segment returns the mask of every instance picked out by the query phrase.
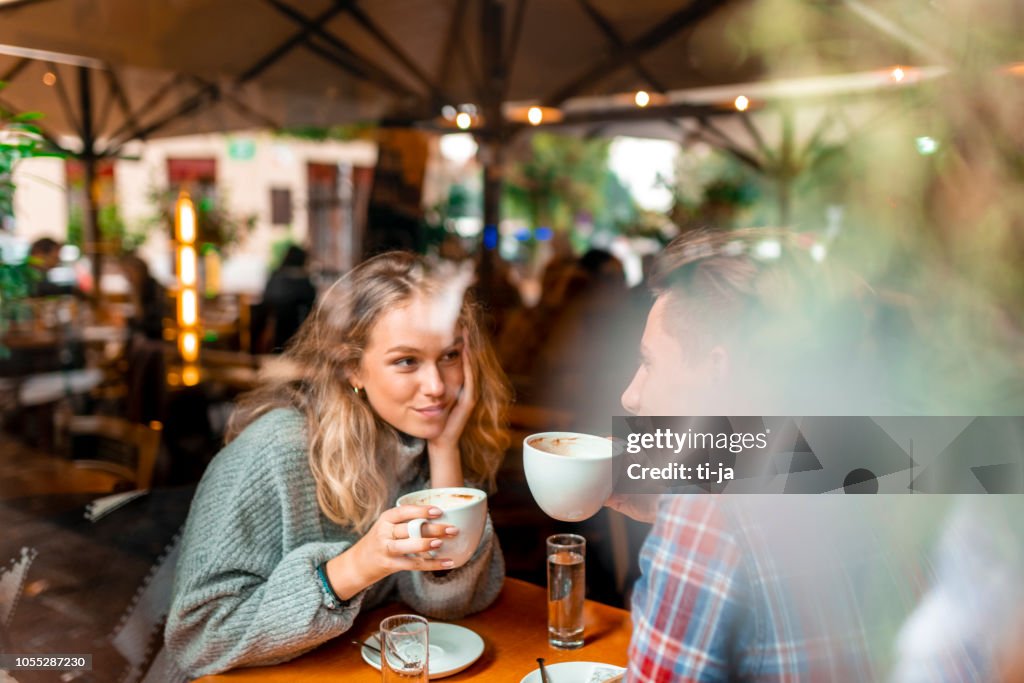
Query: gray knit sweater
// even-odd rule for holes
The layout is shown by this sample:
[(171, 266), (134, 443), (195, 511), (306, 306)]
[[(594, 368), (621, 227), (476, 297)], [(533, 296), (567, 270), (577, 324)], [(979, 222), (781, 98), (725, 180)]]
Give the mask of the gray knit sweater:
[[(274, 664), (290, 659), (348, 630), (361, 610), (391, 600), (402, 600), (412, 611), (437, 619), (453, 619), (487, 607), (500, 592), (504, 575), (504, 561), (489, 519), (478, 550), (466, 565), (446, 573), (400, 572), (378, 582), (340, 604), (323, 586), (316, 572), (317, 566), (349, 548), (360, 536), (328, 520), (319, 509), (312, 474), (308, 465), (304, 419), (297, 411), (278, 409), (256, 420), (214, 458), (198, 488), (187, 521), (165, 636), (167, 647), (181, 667), (194, 677), (242, 666)], [(395, 484), (395, 495), (425, 487), (423, 443), (419, 442), (399, 461), (406, 463)]]

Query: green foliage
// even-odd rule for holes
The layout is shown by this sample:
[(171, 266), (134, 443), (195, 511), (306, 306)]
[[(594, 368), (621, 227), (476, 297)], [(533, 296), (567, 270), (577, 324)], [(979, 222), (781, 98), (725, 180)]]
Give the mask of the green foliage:
[(0, 359), (7, 359), (10, 354), (9, 349), (2, 343), (2, 336), (10, 322), (25, 319), (29, 313), (29, 309), (25, 300), (30, 294), (32, 285), (38, 276), (37, 272), (29, 266), (27, 262), (16, 264), (9, 264), (3, 261), (0, 253)]
[[(28, 112), (16, 114), (0, 107), (0, 226), (6, 216), (13, 216), (13, 200), (16, 187), (13, 181), (13, 172), (18, 162), (24, 159), (41, 156), (54, 156), (47, 148), (40, 128), (32, 123), (43, 117), (39, 112)], [(7, 264), (0, 253), (0, 332), (2, 332), (8, 321), (19, 318), (24, 308), (22, 300), (28, 296), (36, 273), (27, 263)], [(7, 349), (0, 343), (0, 356), (6, 355)]]
[[(41, 129), (32, 122), (40, 120), (43, 116), (40, 112), (32, 112), (14, 113), (0, 106), (0, 218), (13, 215), (13, 199), (15, 188), (13, 173), (16, 164), (23, 159), (42, 156), (62, 156), (49, 150), (43, 137)], [(0, 91), (4, 87), (4, 83), (0, 81)]]
[(479, 188), (457, 182), (451, 185), (447, 197), (426, 210), (423, 217), (421, 232), (425, 250), (438, 249), (448, 239), (462, 239), (455, 236), (452, 220), (467, 217), (480, 217), (482, 213), (482, 197)]
[[(99, 207), (97, 217), (99, 237), (101, 241), (118, 245), (118, 250), (127, 252), (135, 250), (145, 242), (149, 234), (147, 225), (139, 226), (131, 230), (124, 221), (116, 204), (112, 204)], [(74, 205), (69, 211), (67, 229), (67, 243), (81, 247), (84, 241), (84, 221), (83, 208), (79, 205)]]
[(756, 201), (759, 195), (757, 188), (751, 183), (723, 177), (715, 180), (704, 188), (704, 199), (705, 203), (734, 206), (740, 208), (752, 206)]
[(621, 232), (636, 221), (640, 213), (629, 189), (611, 169), (606, 169), (601, 193), (603, 200), (598, 207), (594, 215), (594, 224), (596, 229), (617, 232)]
[(549, 226), (557, 230), (568, 230), (572, 227), (575, 216), (584, 211), (597, 215), (605, 209), (605, 194), (608, 156), (610, 139), (588, 139), (545, 133), (536, 133), (531, 140), (531, 155), (528, 160), (511, 165), (508, 170), (502, 202), (502, 215), (525, 218), (534, 226)]
[(480, 217), (482, 209), (482, 198), (479, 191), (475, 191), (463, 183), (454, 183), (450, 189), (444, 213), (446, 217), (452, 218), (471, 217)]
[(348, 141), (365, 138), (376, 129), (375, 124), (362, 122), (343, 124), (327, 127), (309, 126), (296, 126), (283, 129), (277, 132), (277, 136), (315, 142), (330, 141)]
[[(196, 242), (200, 244), (206, 243), (212, 245), (224, 255), (254, 229), (257, 219), (257, 214), (233, 214), (226, 209), (227, 199), (223, 196), (218, 200), (211, 196), (193, 197), (196, 212), (197, 226)], [(173, 235), (174, 225), (174, 209), (178, 194), (176, 190), (161, 188), (152, 188), (148, 194), (151, 205), (158, 207), (158, 212), (144, 221), (145, 230), (166, 229), (169, 235)]]
[(49, 154), (46, 150), (40, 129), (32, 123), (42, 117), (38, 112), (28, 112), (17, 115), (0, 107), (0, 217), (13, 215), (13, 201), (15, 186), (13, 179), (14, 167), (20, 160)]
[[(754, 171), (726, 153), (716, 150), (689, 150), (683, 149), (677, 158), (674, 182), (662, 180), (663, 184), (672, 192), (674, 204), (669, 213), (673, 222), (683, 229), (709, 223), (724, 228), (736, 227), (752, 214), (757, 214), (757, 220), (763, 220), (761, 213), (770, 208), (760, 201), (765, 194), (764, 188), (765, 180)], [(645, 221), (650, 228), (651, 220)]]
[(15, 320), (19, 319), (23, 310), (22, 301), (30, 295), (32, 286), (39, 277), (39, 272), (30, 267), (27, 261), (15, 264), (10, 264), (3, 261), (0, 254), (0, 325), (9, 320)]

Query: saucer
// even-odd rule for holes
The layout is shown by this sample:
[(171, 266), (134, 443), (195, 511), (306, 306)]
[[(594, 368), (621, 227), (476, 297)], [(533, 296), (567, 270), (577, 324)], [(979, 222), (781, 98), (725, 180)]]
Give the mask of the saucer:
[[(545, 665), (550, 683), (599, 683), (622, 673), (625, 669), (621, 667), (602, 663), (574, 661)], [(535, 669), (521, 679), (520, 683), (541, 683), (540, 669)]]
[[(429, 622), (429, 679), (438, 679), (458, 673), (473, 664), (484, 653), (484, 641), (479, 635), (467, 628), (451, 624), (438, 622)], [(376, 669), (380, 669), (380, 655), (366, 647), (361, 647), (360, 651), (364, 660)], [(380, 644), (376, 633), (364, 640), (366, 644), (379, 648)]]

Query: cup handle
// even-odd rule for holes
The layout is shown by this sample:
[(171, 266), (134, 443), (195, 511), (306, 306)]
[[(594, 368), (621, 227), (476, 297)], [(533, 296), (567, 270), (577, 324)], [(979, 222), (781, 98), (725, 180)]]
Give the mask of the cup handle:
[[(411, 539), (422, 539), (422, 526), (428, 522), (428, 520), (424, 518), (418, 518), (408, 522), (407, 525), (408, 532)], [(437, 557), (437, 553), (434, 551), (427, 551), (421, 554), (432, 559)]]
[(409, 521), (407, 524), (407, 528), (410, 538), (417, 539), (422, 539), (422, 534), (421, 530), (423, 525), (427, 523), (428, 520), (424, 518), (419, 518)]

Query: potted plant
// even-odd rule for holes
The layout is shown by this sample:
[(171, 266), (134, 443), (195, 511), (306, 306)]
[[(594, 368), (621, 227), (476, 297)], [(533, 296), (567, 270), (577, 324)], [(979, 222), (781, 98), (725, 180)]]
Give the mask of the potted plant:
[[(257, 219), (256, 214), (235, 214), (227, 209), (227, 196), (222, 194), (221, 198), (199, 195), (192, 198), (196, 209), (197, 231), (197, 245), (206, 250), (212, 248), (224, 255), (240, 243), (255, 227)], [(174, 206), (179, 192), (175, 189), (155, 187), (149, 190), (149, 201), (154, 207), (158, 207), (157, 213), (146, 220), (146, 229), (164, 229), (172, 236), (174, 223)]]
[[(15, 187), (13, 172), (19, 161), (27, 158), (52, 155), (46, 148), (41, 131), (33, 122), (41, 118), (41, 114), (34, 112), (16, 114), (0, 107), (0, 229), (7, 229), (14, 214), (13, 206)], [(10, 321), (23, 317), (24, 309), (23, 301), (29, 295), (35, 271), (25, 263), (12, 264), (7, 262), (4, 254), (0, 253), (0, 357), (7, 356), (7, 350), (1, 341)]]

